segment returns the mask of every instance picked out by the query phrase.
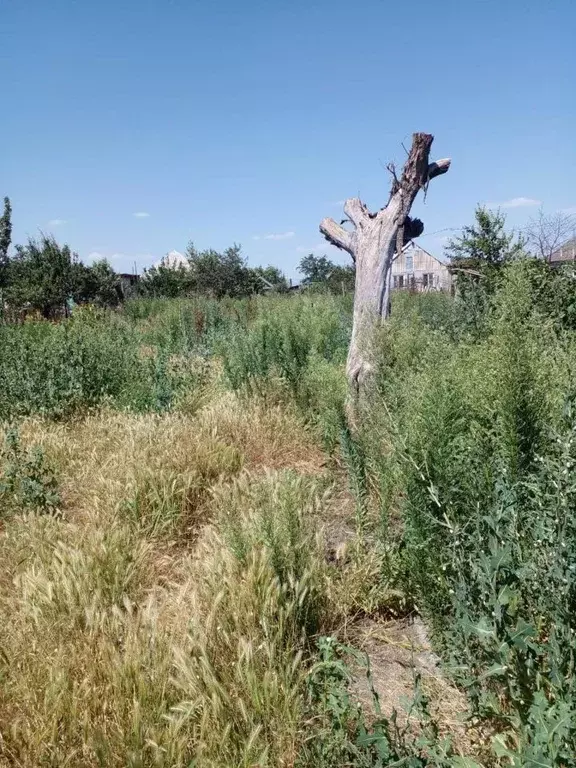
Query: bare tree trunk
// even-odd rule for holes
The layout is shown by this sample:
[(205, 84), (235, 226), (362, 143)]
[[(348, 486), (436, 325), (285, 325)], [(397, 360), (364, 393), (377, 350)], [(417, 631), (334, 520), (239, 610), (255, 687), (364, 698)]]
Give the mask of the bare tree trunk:
[(414, 133), (411, 149), (399, 181), (391, 164), (389, 168), (394, 178), (388, 204), (374, 214), (357, 198), (348, 199), (343, 208), (348, 219), (354, 226), (354, 231), (347, 231), (332, 219), (326, 218), (320, 223), (320, 231), (330, 243), (350, 253), (356, 265), (356, 273), (353, 327), (347, 362), (347, 374), (351, 396), (356, 400), (366, 386), (374, 367), (370, 348), (374, 329), (378, 322), (389, 315), (390, 283), (390, 271), (395, 252), (399, 252), (404, 244), (424, 231), (422, 221), (410, 219), (409, 212), (419, 190), (426, 187), (431, 179), (448, 171), (451, 160), (445, 159), (430, 163), (429, 154), (433, 136), (423, 133)]

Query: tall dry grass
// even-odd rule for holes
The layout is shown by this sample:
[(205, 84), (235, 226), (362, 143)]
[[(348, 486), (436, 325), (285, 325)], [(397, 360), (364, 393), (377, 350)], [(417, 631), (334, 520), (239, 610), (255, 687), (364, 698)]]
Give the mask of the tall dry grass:
[(300, 417), (288, 409), (270, 408), (224, 395), (192, 416), (178, 414), (142, 415), (101, 412), (71, 423), (25, 420), (20, 429), (22, 444), (40, 446), (59, 483), (62, 517), (13, 514), (3, 520), (0, 539), (0, 764), (23, 766), (265, 766), (292, 765), (305, 734), (302, 689), (310, 635), (330, 621), (328, 573), (316, 527), (328, 498), (321, 451)]

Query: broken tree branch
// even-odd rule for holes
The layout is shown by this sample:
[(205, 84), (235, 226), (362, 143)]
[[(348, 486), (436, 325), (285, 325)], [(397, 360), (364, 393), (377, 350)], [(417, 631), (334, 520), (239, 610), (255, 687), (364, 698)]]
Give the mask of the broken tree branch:
[(428, 165), (428, 181), (436, 177), (445, 173), (449, 170), (451, 163), (451, 158), (444, 158), (437, 161), (433, 162)]
[(351, 233), (348, 232), (331, 218), (324, 218), (320, 225), (320, 231), (331, 244), (350, 253), (353, 259), (354, 258)]
[(369, 217), (369, 211), (363, 202), (358, 198), (350, 198), (345, 201), (344, 208), (344, 212), (357, 229), (363, 225)]

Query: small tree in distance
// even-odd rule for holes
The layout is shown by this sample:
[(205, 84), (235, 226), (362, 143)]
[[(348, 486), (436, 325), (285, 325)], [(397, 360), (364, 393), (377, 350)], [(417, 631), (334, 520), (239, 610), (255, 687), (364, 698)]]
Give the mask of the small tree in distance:
[(256, 278), (256, 284), (255, 288), (256, 292), (260, 292), (267, 287), (281, 293), (288, 291), (289, 287), (289, 283), (285, 276), (279, 268), (271, 265), (266, 266), (268, 267), (258, 266), (251, 269)]
[(191, 279), (189, 270), (187, 266), (182, 264), (171, 264), (166, 256), (160, 263), (144, 270), (143, 277), (139, 284), (139, 292), (145, 296), (173, 298), (184, 296), (191, 292)]
[(11, 242), (12, 226), (11, 216), (12, 212), (11, 204), (9, 197), (4, 197), (4, 210), (3, 214), (0, 218), (0, 263), (5, 262), (8, 258), (8, 253)]
[(80, 263), (75, 264), (76, 275), (73, 298), (79, 302), (91, 302), (102, 308), (116, 306), (120, 303), (121, 293), (118, 275), (106, 259), (96, 260), (90, 267)]
[(9, 250), (11, 242), (12, 225), (11, 218), (12, 211), (9, 197), (4, 197), (4, 210), (3, 214), (0, 218), (0, 317), (2, 317), (4, 312), (4, 299), (8, 276)]
[(505, 226), (506, 218), (500, 211), (494, 211), (479, 205), (475, 212), (475, 223), (464, 227), (461, 235), (450, 240), (445, 250), (450, 257), (453, 265), (461, 269), (482, 270), (493, 268), (497, 269), (504, 263), (518, 257), (524, 253), (524, 241), (513, 234), (506, 232)]
[(560, 211), (550, 215), (545, 215), (544, 210), (540, 208), (537, 217), (530, 219), (524, 230), (524, 234), (530, 251), (536, 256), (548, 262), (550, 261), (553, 253), (572, 237), (576, 236), (576, 215)]
[(483, 321), (489, 298), (495, 290), (501, 268), (511, 261), (524, 255), (524, 241), (505, 229), (505, 216), (499, 211), (494, 211), (479, 205), (475, 212), (475, 223), (464, 227), (461, 235), (450, 240), (445, 250), (450, 259), (449, 269), (454, 276), (457, 292), (467, 309), (467, 313), (472, 325), (480, 327)]
[(172, 298), (197, 294), (209, 296), (216, 298), (249, 296), (271, 288), (280, 292), (288, 290), (288, 282), (280, 270), (274, 266), (249, 268), (238, 244), (221, 252), (211, 249), (200, 251), (190, 242), (186, 254), (186, 262), (175, 263), (166, 258), (156, 265), (145, 271), (139, 287), (140, 292), (145, 295)]
[(39, 239), (30, 238), (25, 246), (17, 244), (15, 257), (9, 261), (7, 273), (7, 283), (5, 292), (6, 300), (14, 307), (27, 307), (40, 312), (47, 319), (67, 310), (67, 301), (74, 296), (78, 285), (78, 256), (66, 245), (60, 246), (52, 236), (41, 234)]
[(353, 265), (338, 265), (329, 260), (326, 256), (322, 256), (318, 257), (311, 253), (304, 257), (300, 260), (299, 271), (305, 276), (302, 281), (303, 285), (316, 285), (323, 286), (333, 292), (349, 291), (354, 289), (355, 269)]
[(301, 259), (299, 267), (299, 271), (304, 275), (303, 283), (308, 285), (314, 283), (325, 283), (328, 279), (333, 270), (335, 265), (324, 256), (318, 257), (311, 253)]
[(236, 244), (221, 253), (211, 249), (199, 252), (191, 242), (186, 253), (189, 264), (191, 283), (193, 290), (198, 293), (210, 295), (216, 298), (221, 298), (225, 296), (236, 297), (245, 296), (255, 292), (255, 281), (253, 275), (241, 253), (241, 246)]

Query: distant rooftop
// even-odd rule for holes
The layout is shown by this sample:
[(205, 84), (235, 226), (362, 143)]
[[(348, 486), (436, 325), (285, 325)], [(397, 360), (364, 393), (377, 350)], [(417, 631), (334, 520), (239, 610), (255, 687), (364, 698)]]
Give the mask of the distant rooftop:
[(550, 255), (550, 262), (554, 263), (572, 261), (576, 261), (576, 237), (573, 237), (564, 243)]
[(181, 267), (188, 268), (190, 264), (184, 254), (176, 250), (173, 250), (168, 253), (160, 260), (153, 265), (157, 267), (162, 264), (167, 267), (173, 269), (177, 269)]

